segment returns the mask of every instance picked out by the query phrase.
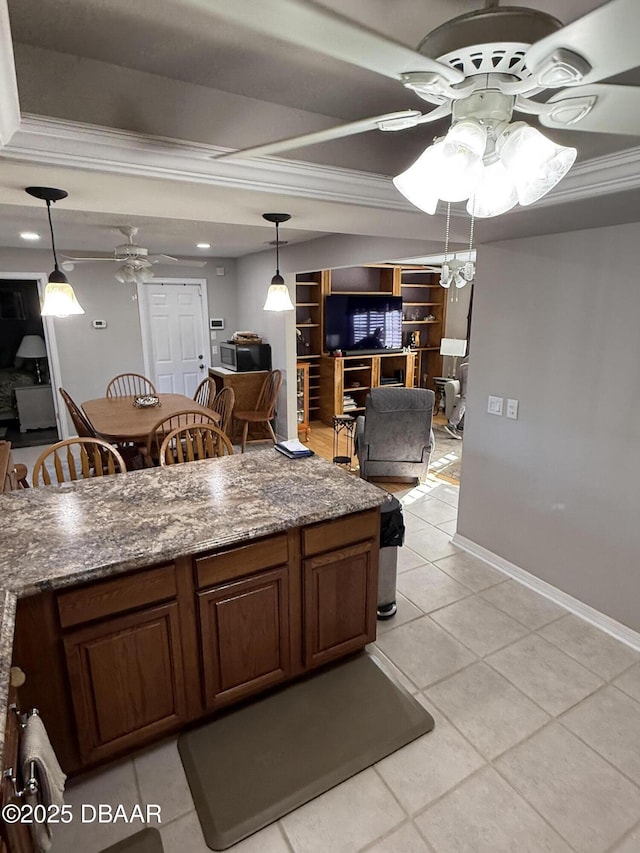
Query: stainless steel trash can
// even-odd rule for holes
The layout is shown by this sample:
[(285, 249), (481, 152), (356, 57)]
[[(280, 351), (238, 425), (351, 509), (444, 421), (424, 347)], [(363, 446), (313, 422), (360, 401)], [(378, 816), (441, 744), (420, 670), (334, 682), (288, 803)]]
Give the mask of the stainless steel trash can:
[(398, 549), (404, 542), (405, 530), (401, 504), (395, 497), (381, 507), (380, 553), (379, 564), (378, 599), (377, 614), (378, 619), (388, 619), (395, 615), (397, 610), (396, 599), (396, 588)]

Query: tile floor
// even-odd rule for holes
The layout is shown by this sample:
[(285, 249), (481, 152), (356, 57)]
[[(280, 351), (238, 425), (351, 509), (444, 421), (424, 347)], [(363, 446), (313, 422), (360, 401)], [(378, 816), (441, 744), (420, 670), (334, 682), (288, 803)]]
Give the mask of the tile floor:
[[(453, 546), (449, 540), (455, 528), (457, 488), (436, 480), (402, 494), (408, 543), (399, 551), (398, 612), (394, 619), (379, 624), (378, 640), (369, 650), (390, 665), (399, 680), (431, 711), (437, 723), (433, 731), (232, 848), (235, 853), (508, 853), (634, 853), (640, 852), (640, 654)], [(66, 798), (77, 814), (82, 803), (161, 804), (161, 832), (165, 853), (207, 853), (174, 740), (160, 744), (69, 786)], [(140, 827), (73, 823), (57, 830), (51, 853), (96, 853)]]

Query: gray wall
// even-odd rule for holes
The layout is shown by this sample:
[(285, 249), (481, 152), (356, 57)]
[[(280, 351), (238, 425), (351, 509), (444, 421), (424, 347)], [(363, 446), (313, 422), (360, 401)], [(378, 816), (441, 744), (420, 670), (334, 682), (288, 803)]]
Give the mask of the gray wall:
[[(501, 243), (479, 248), (472, 331), (473, 353), (470, 365), (458, 533), (637, 631), (640, 627), (640, 597), (638, 500), (640, 476), (640, 290), (636, 260), (640, 223)], [(519, 420), (513, 421), (487, 414), (488, 394), (519, 399)]]
[[(68, 277), (86, 314), (53, 320), (61, 370), (60, 382), (77, 402), (103, 395), (108, 381), (119, 372), (144, 372), (141, 334), (137, 303), (132, 300), (132, 287), (116, 282), (111, 265), (77, 265)], [(155, 278), (207, 278), (209, 312), (212, 317), (225, 317), (225, 333), (218, 333), (218, 343), (229, 328), (235, 328), (237, 322), (236, 263), (234, 259), (209, 259), (206, 267), (199, 269), (157, 266), (154, 270)], [(0, 274), (15, 272), (49, 273), (53, 266), (51, 252), (42, 250), (0, 249)], [(107, 321), (107, 329), (94, 330), (90, 322), (96, 318)], [(215, 266), (225, 266), (225, 276), (216, 276)], [(63, 247), (62, 253), (73, 252)], [(219, 363), (216, 356), (213, 363)]]

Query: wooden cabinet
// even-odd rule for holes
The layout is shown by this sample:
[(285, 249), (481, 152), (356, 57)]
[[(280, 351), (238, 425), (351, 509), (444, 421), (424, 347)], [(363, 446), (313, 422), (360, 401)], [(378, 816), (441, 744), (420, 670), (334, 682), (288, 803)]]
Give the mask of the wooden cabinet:
[(92, 762), (115, 754), (173, 730), (186, 719), (185, 687), (177, 602), (171, 602), (80, 628), (65, 636), (64, 643), (72, 700), (77, 723), (80, 754), (84, 762)]
[(335, 357), (323, 356), (320, 363), (321, 390), (320, 403), (320, 418), (325, 423), (331, 426), (334, 415), (351, 414), (355, 416), (364, 412), (366, 395), (371, 388), (382, 386), (412, 387), (414, 382), (416, 354), (412, 351), (397, 354)]
[(24, 702), (40, 708), (64, 772), (72, 774), (98, 765), (184, 727), (189, 722), (301, 675), (306, 671), (361, 648), (375, 639), (380, 511), (375, 508), (329, 521), (292, 529), (213, 552), (177, 557), (173, 562), (129, 572), (61, 590), (43, 592), (18, 601), (13, 662), (25, 671)]
[(310, 366), (308, 362), (298, 362), (296, 372), (296, 413), (298, 434), (304, 436), (303, 441), (308, 441), (310, 429), (309, 421), (310, 417), (309, 410), (309, 372)]
[(198, 593), (204, 667), (204, 685), (207, 708), (214, 709), (276, 684), (289, 676), (288, 572), (287, 566), (254, 575)]
[[(378, 566), (377, 519), (372, 514), (350, 519), (317, 525), (305, 534), (303, 571), (305, 594), (305, 663), (307, 667), (316, 667), (356, 650), (375, 640)], [(358, 538), (362, 540), (351, 544)]]
[[(268, 371), (259, 371), (237, 372), (224, 367), (209, 368), (209, 376), (214, 380), (217, 393), (225, 387), (233, 388), (235, 400), (233, 410), (242, 411), (255, 410), (256, 405), (261, 388)], [(265, 424), (250, 424), (248, 436), (249, 440), (271, 437)], [(242, 423), (232, 418), (230, 439), (236, 444), (240, 443), (242, 438)]]

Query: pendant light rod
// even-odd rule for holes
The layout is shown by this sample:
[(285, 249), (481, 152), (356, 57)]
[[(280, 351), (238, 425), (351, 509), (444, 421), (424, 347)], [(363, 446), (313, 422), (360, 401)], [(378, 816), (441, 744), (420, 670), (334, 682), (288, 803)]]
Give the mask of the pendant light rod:
[(280, 277), (279, 262), (279, 227), (280, 223), (285, 222), (291, 219), (291, 215), (284, 213), (266, 213), (262, 215), (265, 220), (274, 224), (276, 228), (276, 276)]
[(46, 199), (49, 226), (50, 230), (52, 250), (54, 259), (54, 269), (59, 272), (59, 268), (55, 244), (54, 232), (52, 223), (51, 212), (51, 201), (48, 199)]

